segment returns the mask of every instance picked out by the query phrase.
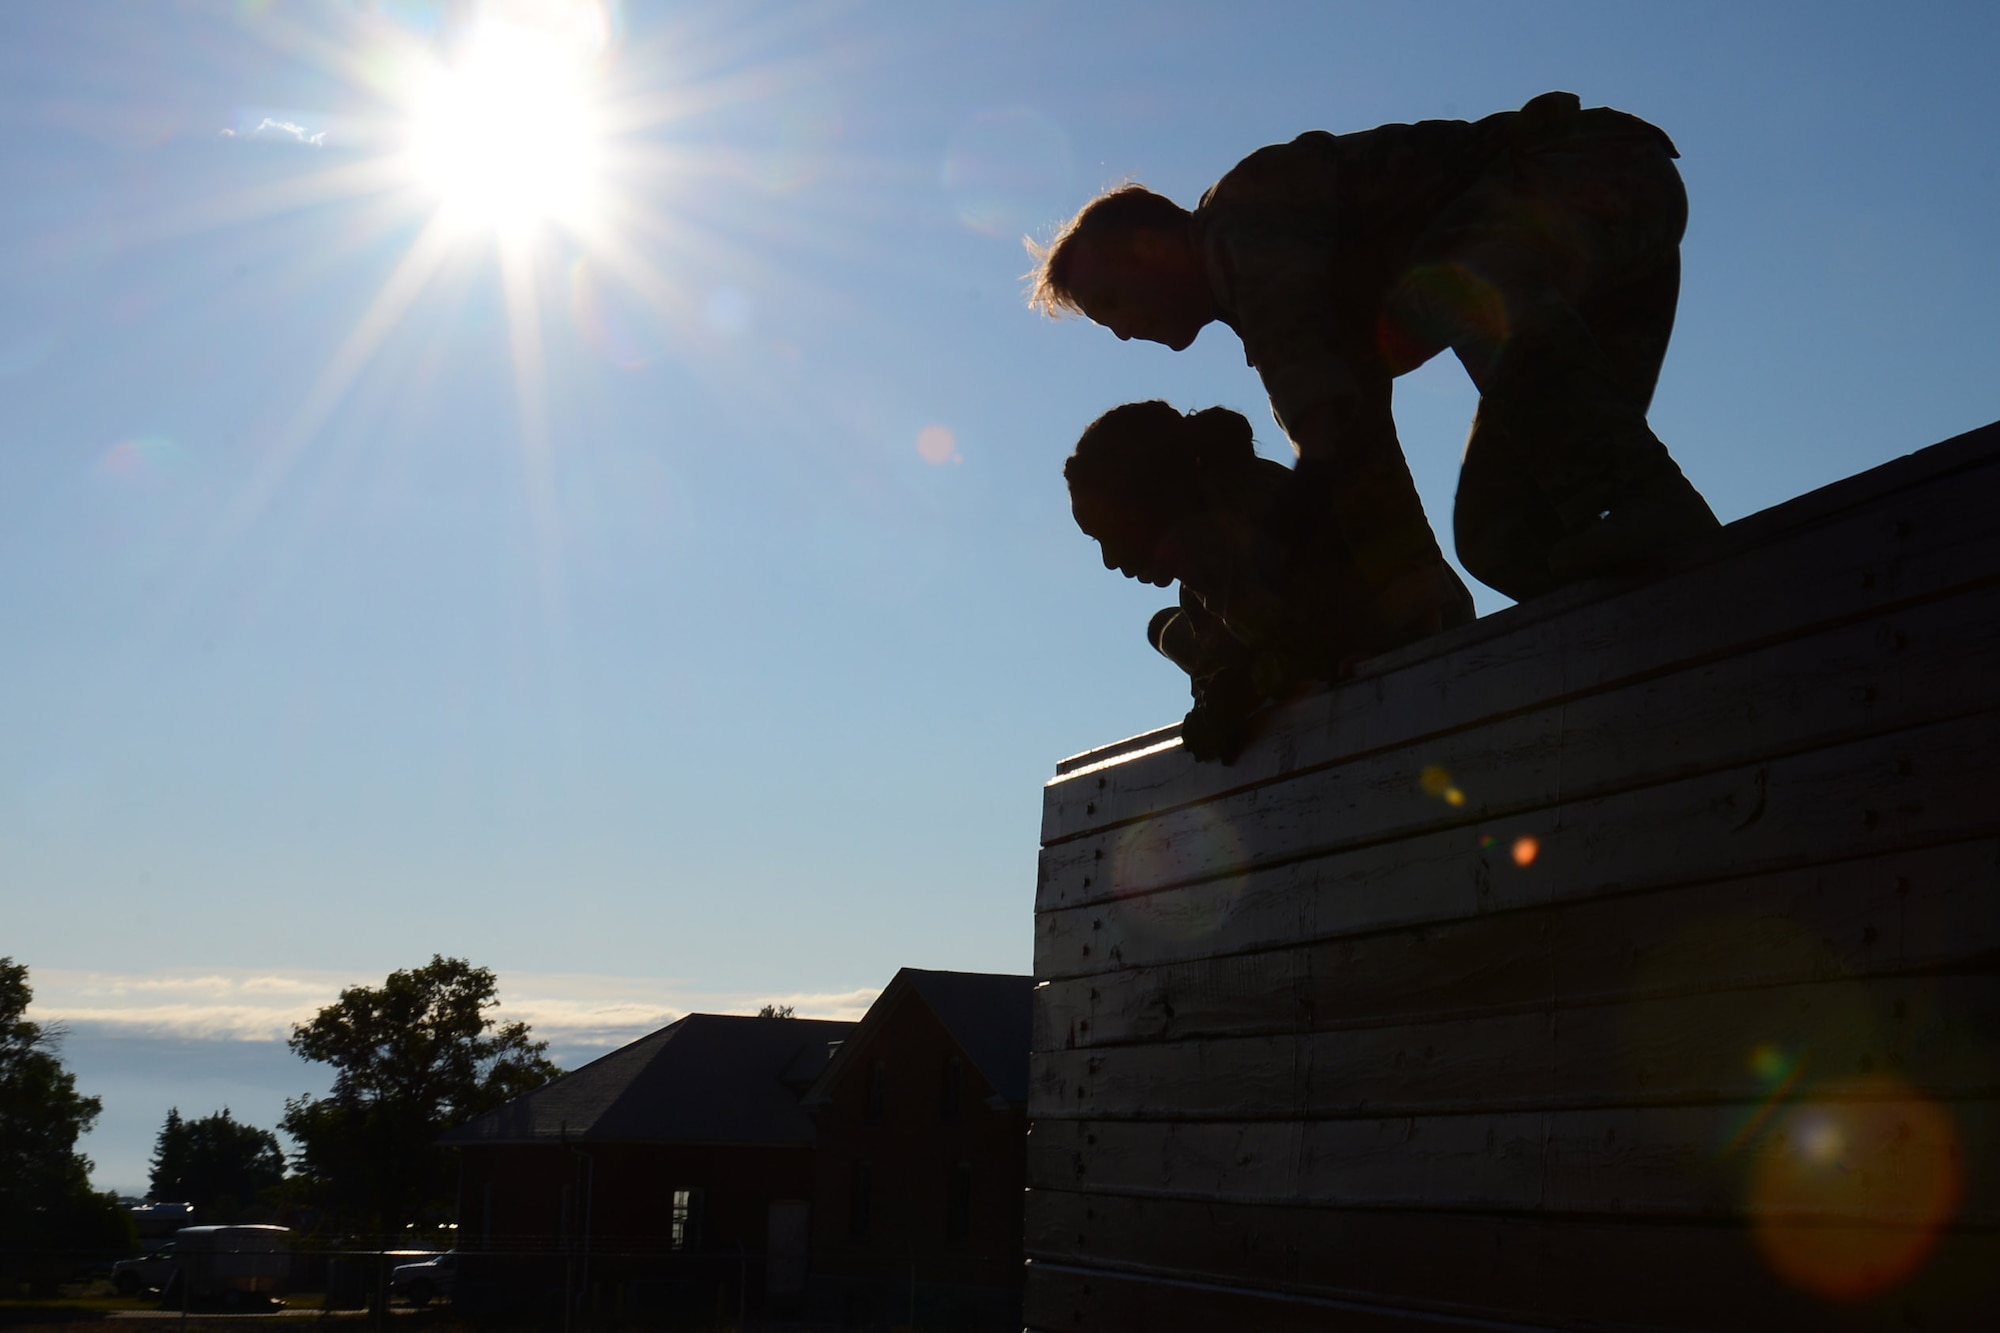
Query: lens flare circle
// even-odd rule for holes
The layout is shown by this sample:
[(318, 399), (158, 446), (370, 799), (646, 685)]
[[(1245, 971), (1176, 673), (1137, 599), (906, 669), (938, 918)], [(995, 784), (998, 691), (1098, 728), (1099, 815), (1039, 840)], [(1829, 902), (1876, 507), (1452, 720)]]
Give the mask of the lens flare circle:
[(1388, 364), (1399, 372), (1415, 368), (1446, 347), (1456, 348), (1480, 362), (1488, 362), (1508, 340), (1512, 321), (1498, 288), (1463, 263), (1421, 264), (1406, 272), (1384, 302), (1377, 329), (1378, 346)]
[(1420, 788), (1428, 795), (1441, 799), (1453, 807), (1464, 806), (1466, 799), (1465, 794), (1455, 783), (1449, 770), (1440, 765), (1429, 765), (1422, 770), (1419, 777)]
[(917, 436), (916, 447), (920, 458), (926, 463), (934, 466), (963, 462), (963, 458), (958, 449), (955, 437), (949, 429), (941, 425), (933, 424), (924, 427)]
[(148, 484), (157, 482), (178, 465), (181, 452), (171, 439), (159, 435), (149, 435), (129, 438), (116, 443), (100, 456), (93, 469), (98, 476), (127, 484)]
[[(1189, 885), (1178, 883), (1218, 871), (1241, 867), (1247, 859), (1243, 843), (1227, 819), (1204, 807), (1178, 814), (1169, 821), (1150, 821), (1129, 827), (1121, 836), (1110, 858), (1110, 888), (1125, 903), (1124, 911), (1131, 924), (1190, 941), (1209, 937), (1232, 916), (1246, 881), (1241, 873)], [(1147, 891), (1162, 885), (1179, 885), (1162, 892)]]
[(1070, 191), (1075, 171), (1068, 136), (1054, 120), (1036, 108), (1020, 106), (981, 113), (952, 137), (939, 177), (963, 226), (976, 233), (999, 237), (1012, 236), (1060, 214)]
[(1855, 1301), (1875, 1296), (1907, 1280), (1920, 1268), (1958, 1204), (1962, 1179), (1962, 1153), (1953, 1119), (1945, 1109), (1899, 1081), (1879, 1079), (1820, 1088), (1777, 1120), (1760, 1147), (1750, 1186), (1750, 1212), (1759, 1249), (1775, 1274), (1793, 1286), (1829, 1301)]
[(480, 20), (457, 59), (430, 72), (414, 107), (408, 161), (415, 179), (436, 196), (445, 216), (458, 226), (517, 232), (551, 220), (584, 226), (595, 209), (601, 152), (599, 116), (593, 84), (596, 29), (573, 19), (598, 7), (556, 5), (499, 9)]

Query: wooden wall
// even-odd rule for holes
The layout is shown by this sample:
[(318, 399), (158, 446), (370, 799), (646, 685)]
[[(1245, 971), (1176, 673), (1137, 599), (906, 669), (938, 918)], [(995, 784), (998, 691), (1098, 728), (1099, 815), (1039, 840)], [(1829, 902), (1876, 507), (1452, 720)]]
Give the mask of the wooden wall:
[(1066, 761), (1046, 790), (1036, 921), (1037, 1016), (1029, 1157), (1027, 1322), (1035, 1330), (1492, 1328), (2000, 1328), (2000, 424), (1739, 521), (1650, 581), (1575, 588), (1369, 663), (1360, 679), (1291, 707), (1235, 767), (1191, 764), (1168, 730)]

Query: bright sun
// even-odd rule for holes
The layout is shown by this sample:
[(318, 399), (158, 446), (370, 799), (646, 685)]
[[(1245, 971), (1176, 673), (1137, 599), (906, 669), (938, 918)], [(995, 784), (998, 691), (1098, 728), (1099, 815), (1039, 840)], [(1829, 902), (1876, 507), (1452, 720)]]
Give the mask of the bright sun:
[(409, 162), (419, 183), (436, 195), (443, 213), (455, 226), (518, 233), (550, 220), (578, 227), (590, 222), (597, 185), (599, 134), (590, 33), (556, 27), (489, 21), (481, 24), (456, 61), (433, 72), (415, 107)]

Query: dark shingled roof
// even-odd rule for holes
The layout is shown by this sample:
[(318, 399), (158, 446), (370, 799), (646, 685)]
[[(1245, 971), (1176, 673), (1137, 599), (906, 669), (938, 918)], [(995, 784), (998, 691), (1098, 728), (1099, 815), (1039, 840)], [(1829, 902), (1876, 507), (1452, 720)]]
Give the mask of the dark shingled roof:
[(841, 1041), (856, 1025), (848, 1022), (692, 1014), (464, 1124), (439, 1140), (446, 1146), (556, 1141), (560, 1138), (601, 1141), (810, 1145), (815, 1135), (794, 1086), (817, 1075), (829, 1059), (829, 1043)]
[[(970, 973), (902, 968), (862, 1020), (862, 1031), (846, 1042), (842, 1051), (860, 1046), (867, 1028), (894, 1006), (906, 991), (912, 992), (933, 1012), (997, 1094), (1010, 1103), (1024, 1104), (1027, 1100), (1034, 978), (1024, 975)], [(809, 1104), (823, 1101), (831, 1084), (842, 1075), (837, 1058), (806, 1099)]]
[(1028, 1094), (1029, 1052), (1032, 1042), (1033, 976), (932, 971), (909, 968), (900, 972), (930, 1007), (996, 1092), (1010, 1102), (1025, 1102)]

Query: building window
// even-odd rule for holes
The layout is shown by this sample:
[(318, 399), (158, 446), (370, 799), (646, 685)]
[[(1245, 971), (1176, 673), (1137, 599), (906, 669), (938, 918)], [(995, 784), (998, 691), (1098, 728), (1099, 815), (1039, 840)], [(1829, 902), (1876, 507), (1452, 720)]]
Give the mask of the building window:
[(962, 1161), (953, 1164), (948, 1171), (945, 1226), (947, 1241), (954, 1243), (964, 1243), (969, 1237), (971, 1221), (972, 1168), (969, 1162)]
[(940, 1089), (939, 1115), (942, 1122), (953, 1123), (960, 1119), (963, 1076), (962, 1061), (955, 1056), (946, 1060), (942, 1069)]
[(855, 1158), (851, 1164), (849, 1208), (849, 1235), (854, 1238), (862, 1238), (867, 1235), (870, 1223), (872, 1183), (872, 1175), (869, 1162), (865, 1159)]
[(878, 1061), (871, 1066), (865, 1109), (865, 1119), (870, 1122), (879, 1121), (883, 1115), (886, 1097), (886, 1067), (884, 1062)]
[(703, 1190), (684, 1188), (673, 1190), (671, 1196), (670, 1227), (670, 1248), (675, 1251), (695, 1251), (699, 1249), (702, 1218)]

